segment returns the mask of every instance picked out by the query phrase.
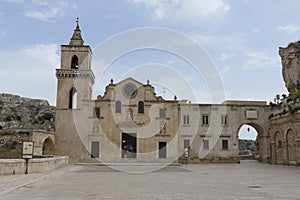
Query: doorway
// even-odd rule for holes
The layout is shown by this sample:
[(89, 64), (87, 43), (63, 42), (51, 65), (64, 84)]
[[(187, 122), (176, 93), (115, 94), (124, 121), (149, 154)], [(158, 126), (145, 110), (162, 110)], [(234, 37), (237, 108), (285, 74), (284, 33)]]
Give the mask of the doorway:
[(99, 142), (97, 141), (92, 141), (91, 146), (91, 158), (99, 158)]
[(137, 156), (137, 137), (136, 133), (129, 133), (131, 134), (126, 133), (122, 133), (122, 152), (121, 157), (124, 158), (136, 158)]
[(165, 142), (159, 142), (159, 158), (167, 158), (167, 143)]

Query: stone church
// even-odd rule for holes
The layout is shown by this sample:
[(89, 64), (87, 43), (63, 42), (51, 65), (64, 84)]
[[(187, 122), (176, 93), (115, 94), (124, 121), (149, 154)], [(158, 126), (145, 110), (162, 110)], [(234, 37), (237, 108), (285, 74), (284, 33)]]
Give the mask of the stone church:
[(103, 163), (126, 162), (165, 162), (169, 163), (178, 162), (200, 163), (215, 162), (239, 162), (239, 138), (238, 133), (241, 127), (246, 124), (253, 126), (258, 131), (257, 142), (257, 158), (263, 162), (271, 162), (272, 150), (269, 131), (269, 121), (270, 109), (266, 102), (260, 101), (225, 101), (221, 104), (194, 104), (187, 101), (178, 100), (176, 96), (168, 100), (156, 95), (154, 88), (149, 80), (142, 83), (130, 77), (117, 83), (111, 79), (108, 84), (103, 95), (98, 95), (97, 99), (92, 99), (92, 90), (95, 79), (91, 64), (92, 52), (90, 46), (84, 44), (78, 21), (69, 45), (61, 45), (61, 67), (55, 71), (58, 80), (57, 89), (56, 118), (55, 124), (56, 132), (56, 155), (69, 155), (71, 163), (80, 162), (90, 162), (99, 161)]

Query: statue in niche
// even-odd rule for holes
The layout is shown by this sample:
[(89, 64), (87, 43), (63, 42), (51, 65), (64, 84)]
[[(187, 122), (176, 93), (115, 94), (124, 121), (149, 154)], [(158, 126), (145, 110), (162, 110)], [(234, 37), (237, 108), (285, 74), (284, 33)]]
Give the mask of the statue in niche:
[(128, 115), (127, 120), (132, 121), (133, 119), (133, 112), (131, 108), (129, 109), (128, 110)]

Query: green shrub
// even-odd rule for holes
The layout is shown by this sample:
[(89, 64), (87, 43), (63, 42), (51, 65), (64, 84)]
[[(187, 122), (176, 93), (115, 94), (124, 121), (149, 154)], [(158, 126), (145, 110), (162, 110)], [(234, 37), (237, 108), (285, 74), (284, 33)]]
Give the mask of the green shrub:
[(12, 142), (9, 147), (11, 149), (16, 149), (17, 145), (18, 145), (18, 141), (12, 141)]
[(46, 113), (42, 115), (39, 117), (40, 122), (41, 121), (48, 120), (51, 120), (53, 118), (53, 114), (51, 113)]

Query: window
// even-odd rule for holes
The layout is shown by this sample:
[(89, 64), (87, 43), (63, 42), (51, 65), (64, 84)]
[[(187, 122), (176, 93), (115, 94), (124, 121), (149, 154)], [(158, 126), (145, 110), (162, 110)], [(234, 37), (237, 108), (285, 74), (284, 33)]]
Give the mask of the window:
[(100, 118), (100, 108), (99, 107), (95, 107), (94, 110), (94, 117)]
[(208, 125), (209, 123), (209, 119), (208, 115), (203, 115), (202, 118), (202, 124), (204, 125)]
[(209, 148), (209, 140), (205, 139), (203, 141), (203, 149), (208, 150)]
[(138, 113), (144, 113), (144, 103), (145, 102), (142, 101), (138, 102)]
[(75, 54), (72, 58), (71, 63), (71, 69), (78, 69), (78, 58)]
[(159, 118), (165, 119), (166, 117), (166, 110), (164, 109), (160, 109), (159, 112)]
[(222, 125), (226, 125), (227, 123), (227, 116), (221, 116), (221, 123)]
[(278, 141), (278, 148), (282, 148), (282, 142), (280, 141)]
[(228, 150), (228, 140), (222, 140), (222, 150)]
[(183, 117), (184, 125), (188, 125), (189, 123), (189, 115), (184, 115)]
[(77, 107), (77, 91), (73, 86), (70, 90), (69, 95), (69, 109), (76, 109)]
[(118, 100), (115, 104), (115, 113), (121, 113), (121, 102), (119, 101)]
[(191, 147), (190, 146), (190, 140), (184, 140), (184, 149)]

